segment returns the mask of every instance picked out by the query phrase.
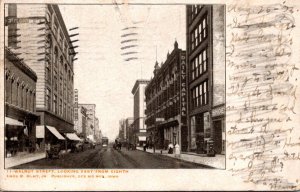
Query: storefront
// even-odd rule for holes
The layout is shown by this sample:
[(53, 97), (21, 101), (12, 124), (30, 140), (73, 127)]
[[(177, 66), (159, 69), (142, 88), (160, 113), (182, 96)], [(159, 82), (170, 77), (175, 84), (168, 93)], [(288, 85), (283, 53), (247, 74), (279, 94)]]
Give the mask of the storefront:
[(60, 145), (60, 149), (63, 150), (65, 150), (67, 146), (67, 143), (65, 137), (59, 133), (57, 129), (54, 127), (46, 125), (45, 133), (45, 142), (47, 146), (47, 144), (54, 145)]
[(190, 150), (194, 152), (200, 153), (204, 153), (206, 149), (206, 143), (211, 137), (211, 126), (210, 113), (208, 112), (203, 112), (205, 113), (200, 113), (190, 117), (190, 138), (191, 136), (190, 144)]
[(17, 120), (13, 119), (8, 120), (7, 116), (5, 119), (5, 135), (6, 153), (6, 157), (9, 157), (14, 156), (20, 153), (21, 152), (26, 152), (30, 153), (35, 151), (35, 141), (30, 137), (29, 132), (29, 128), (25, 125)]

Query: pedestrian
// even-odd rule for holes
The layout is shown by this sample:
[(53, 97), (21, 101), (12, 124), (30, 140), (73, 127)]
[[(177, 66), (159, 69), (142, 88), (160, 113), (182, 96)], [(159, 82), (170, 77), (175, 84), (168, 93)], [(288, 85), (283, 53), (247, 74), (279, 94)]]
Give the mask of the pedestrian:
[(146, 151), (146, 145), (147, 144), (143, 143), (143, 150)]
[(174, 145), (171, 143), (168, 145), (168, 154), (173, 154)]
[(51, 147), (50, 143), (47, 143), (46, 146), (46, 158), (50, 158), (50, 151)]

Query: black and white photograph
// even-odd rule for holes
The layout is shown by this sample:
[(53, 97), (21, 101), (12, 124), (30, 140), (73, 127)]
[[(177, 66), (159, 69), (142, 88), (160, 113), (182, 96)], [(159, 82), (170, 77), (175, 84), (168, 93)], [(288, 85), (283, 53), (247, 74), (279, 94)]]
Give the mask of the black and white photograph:
[(55, 191), (59, 190), (78, 191), (142, 191), (146, 191), (253, 190), (300, 190), (299, 177), (295, 171), (300, 169), (300, 146), (299, 137), (300, 113), (299, 64), (300, 4), (295, 0), (275, 0), (271, 2), (264, 0), (189, 0), (164, 1), (152, 0), (69, 0), (2, 0), (0, 4), (0, 44), (0, 73), (3, 79), (0, 83), (0, 123), (2, 127), (0, 134), (0, 162), (1, 168), (0, 189), (11, 191)]
[[(225, 169), (225, 14), (225, 5), (169, 5), (164, 7), (159, 5), (131, 5), (127, 7), (115, 5), (80, 5), (81, 13), (85, 17), (79, 18), (73, 14), (79, 5), (47, 4), (5, 4), (5, 167), (15, 169), (54, 168), (127, 168), (144, 169), (185, 168), (208, 169)], [(173, 14), (173, 18), (168, 18), (168, 14)]]

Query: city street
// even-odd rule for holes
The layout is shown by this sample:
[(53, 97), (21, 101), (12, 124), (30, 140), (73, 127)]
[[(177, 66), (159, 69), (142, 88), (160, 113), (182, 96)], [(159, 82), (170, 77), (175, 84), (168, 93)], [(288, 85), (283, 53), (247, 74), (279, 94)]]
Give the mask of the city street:
[(136, 168), (150, 169), (155, 168), (163, 169), (178, 168), (203, 168), (207, 169), (207, 166), (203, 165), (186, 162), (182, 161), (158, 154), (153, 154), (137, 150), (129, 151), (124, 148), (120, 151), (118, 151), (110, 147), (107, 149), (102, 149), (101, 147), (97, 147), (94, 149), (90, 149), (82, 152), (74, 153), (69, 153), (62, 156), (58, 159), (43, 159), (39, 160), (29, 163), (14, 167), (12, 168), (19, 169), (40, 169), (63, 168), (70, 168), (74, 169), (79, 168), (108, 168), (106, 169), (115, 168), (127, 168), (125, 169)]

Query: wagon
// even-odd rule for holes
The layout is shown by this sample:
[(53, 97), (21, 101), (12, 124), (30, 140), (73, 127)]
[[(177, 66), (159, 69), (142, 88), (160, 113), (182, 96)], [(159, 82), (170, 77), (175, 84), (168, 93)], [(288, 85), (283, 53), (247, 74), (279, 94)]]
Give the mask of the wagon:
[(48, 153), (48, 158), (59, 158), (60, 146), (61, 145), (51, 145), (50, 150)]

